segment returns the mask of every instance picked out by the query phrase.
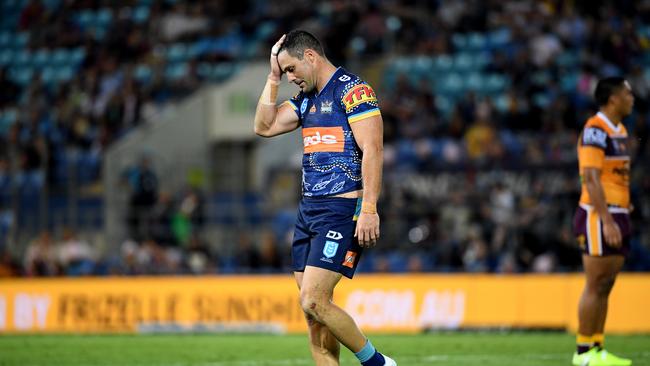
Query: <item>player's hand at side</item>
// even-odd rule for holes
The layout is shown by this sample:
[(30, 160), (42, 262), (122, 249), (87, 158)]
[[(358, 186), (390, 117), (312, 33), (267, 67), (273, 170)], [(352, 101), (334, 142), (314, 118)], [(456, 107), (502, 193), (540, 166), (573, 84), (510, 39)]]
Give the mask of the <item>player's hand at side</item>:
[(268, 76), (277, 82), (280, 82), (282, 75), (282, 70), (281, 70), (277, 60), (277, 56), (281, 46), (284, 41), (286, 34), (285, 34), (275, 43), (271, 50), (270, 60), (271, 74)]
[(380, 235), (379, 225), (380, 221), (377, 213), (364, 213), (362, 212), (357, 219), (357, 223), (354, 236), (358, 238), (359, 246), (370, 248), (375, 246)]
[(609, 217), (609, 218), (603, 220), (603, 233), (605, 240), (606, 244), (614, 248), (620, 248), (622, 244), (622, 235), (619, 226), (613, 218)]

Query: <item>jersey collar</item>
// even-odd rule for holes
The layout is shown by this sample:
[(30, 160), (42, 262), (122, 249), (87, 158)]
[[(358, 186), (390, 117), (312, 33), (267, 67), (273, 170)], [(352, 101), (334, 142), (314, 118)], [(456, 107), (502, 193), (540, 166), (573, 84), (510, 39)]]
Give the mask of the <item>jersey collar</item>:
[(613, 124), (609, 118), (603, 113), (599, 111), (597, 114), (597, 116), (601, 118), (611, 129), (618, 133), (619, 131), (620, 133), (620, 124), (618, 125)]
[(320, 91), (320, 92), (316, 94), (317, 97), (328, 87), (332, 80), (338, 73), (340, 69), (340, 67), (337, 67), (337, 68), (335, 71), (330, 77), (326, 83)]

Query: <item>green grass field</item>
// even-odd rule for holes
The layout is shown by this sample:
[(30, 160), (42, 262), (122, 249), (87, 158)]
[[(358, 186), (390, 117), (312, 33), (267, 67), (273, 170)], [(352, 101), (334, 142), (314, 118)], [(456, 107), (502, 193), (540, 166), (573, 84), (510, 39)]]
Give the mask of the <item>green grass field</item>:
[[(313, 365), (306, 346), (306, 336), (296, 335), (281, 336), (275, 335), (158, 335), (60, 336), (0, 336), (0, 366), (55, 365), (78, 366), (124, 365), (145, 366), (292, 366)], [(382, 335), (370, 336), (374, 344), (381, 350), (395, 358), (400, 366), (440, 365), (461, 366), (505, 366), (510, 365), (547, 366), (570, 365), (570, 358), (574, 348), (574, 337), (566, 333), (492, 332), (445, 332), (425, 335)], [(636, 366), (650, 365), (650, 335), (642, 336), (607, 336), (607, 345), (609, 350), (619, 355), (632, 358)], [(342, 350), (341, 365), (359, 365), (348, 350)]]

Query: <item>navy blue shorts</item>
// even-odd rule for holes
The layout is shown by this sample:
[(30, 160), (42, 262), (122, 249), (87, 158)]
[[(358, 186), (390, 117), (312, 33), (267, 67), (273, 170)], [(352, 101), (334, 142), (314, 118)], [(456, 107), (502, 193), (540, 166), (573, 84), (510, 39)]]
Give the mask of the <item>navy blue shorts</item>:
[(339, 273), (352, 279), (363, 251), (354, 235), (356, 224), (356, 219), (360, 210), (361, 199), (355, 199), (335, 197), (315, 198), (303, 197), (300, 203), (296, 223), (292, 248), (292, 269), (296, 272), (303, 272), (307, 265), (322, 268)]

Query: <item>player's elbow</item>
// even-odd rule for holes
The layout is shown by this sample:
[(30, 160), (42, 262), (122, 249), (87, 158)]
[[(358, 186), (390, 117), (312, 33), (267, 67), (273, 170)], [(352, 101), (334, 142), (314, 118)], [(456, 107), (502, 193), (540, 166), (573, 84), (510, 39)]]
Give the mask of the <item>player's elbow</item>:
[(254, 133), (259, 136), (264, 137), (271, 137), (270, 132), (269, 134), (270, 129), (262, 124), (256, 122), (254, 128)]
[(383, 154), (383, 144), (379, 142), (370, 142), (361, 146), (361, 150), (362, 150), (364, 154), (374, 153), (377, 154)]

